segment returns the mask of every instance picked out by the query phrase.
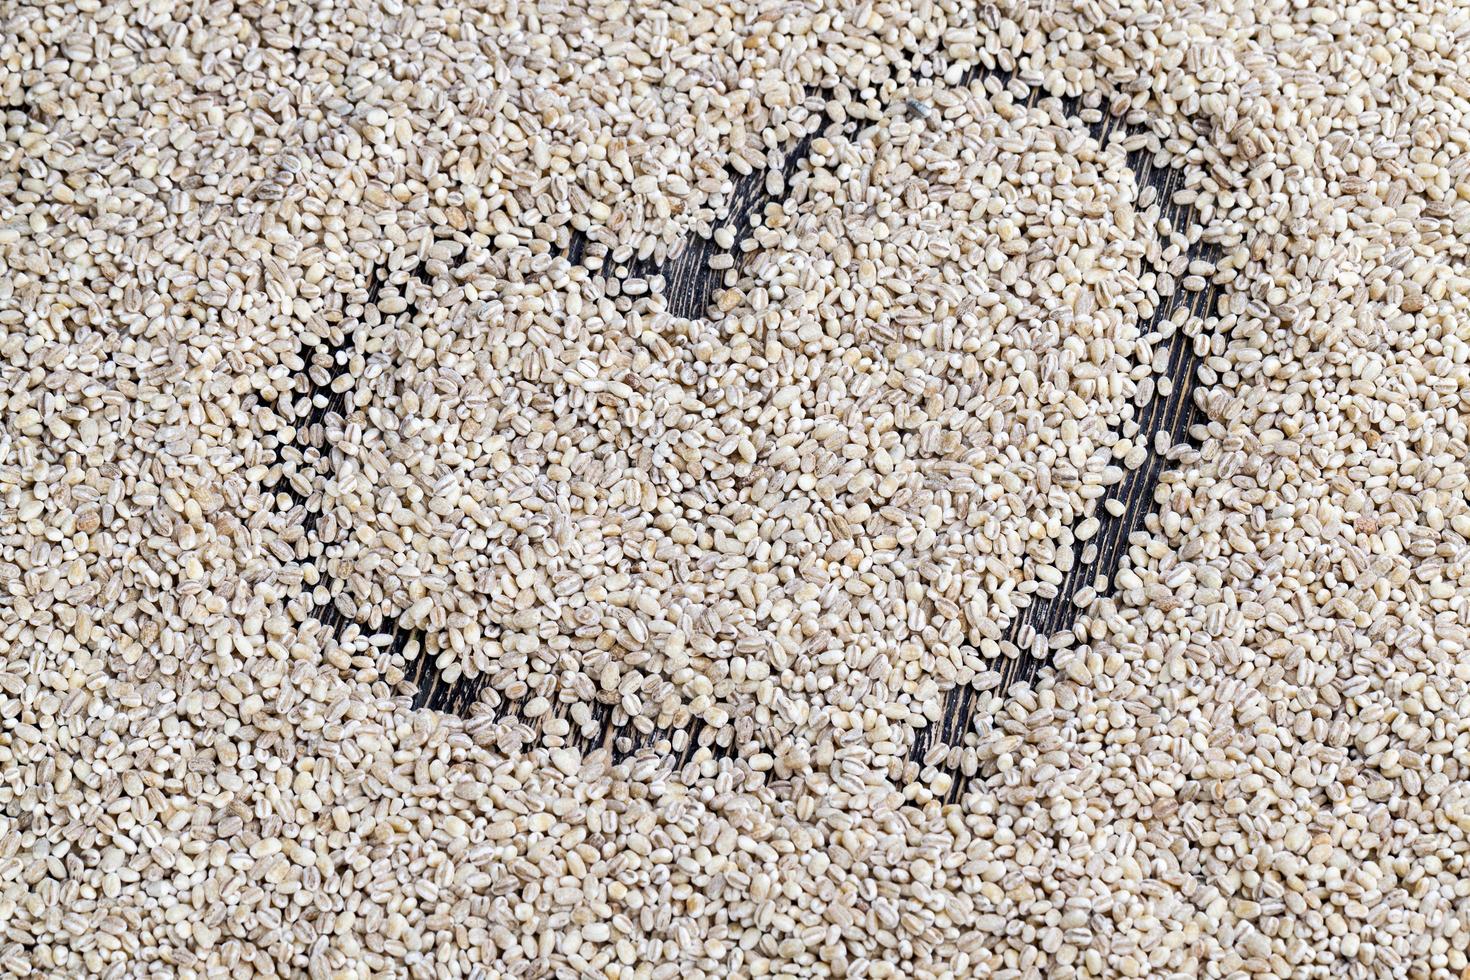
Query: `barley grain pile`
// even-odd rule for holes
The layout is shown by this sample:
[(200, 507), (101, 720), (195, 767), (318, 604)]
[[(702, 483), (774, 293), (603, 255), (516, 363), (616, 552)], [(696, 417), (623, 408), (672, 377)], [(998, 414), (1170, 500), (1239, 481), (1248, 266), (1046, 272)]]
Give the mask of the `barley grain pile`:
[[(1458, 3), (894, 2), (164, 3), (0, 4), (0, 974), (19, 977), (936, 978), (1470, 976), (1470, 474), (1470, 8)], [(1090, 540), (1125, 474), (1162, 449), (1169, 460), (1117, 572), (1082, 589), (1071, 629), (1036, 645), (1054, 664), (1029, 685), (1000, 690), (996, 668), (1019, 614), (1096, 556)], [(713, 235), (720, 286), (702, 316), (678, 316), (635, 260), (660, 263)], [(447, 679), (485, 679), (486, 701), (466, 718), (415, 707), (405, 673), (421, 654)], [(1183, 383), (1199, 413), (1189, 445), (1157, 445), (1137, 411)], [(950, 692), (980, 688), (970, 732), (913, 758)], [(611, 704), (615, 723), (667, 737), (626, 759), (587, 748)], [(748, 226), (722, 224), (738, 175), (764, 173), (770, 201)], [(1183, 170), (1171, 203), (1133, 177), (1129, 150)], [(1160, 352), (1178, 331), (1200, 357), (1195, 378), (1168, 377)], [(1219, 291), (1207, 316), (1155, 315), (1175, 292)], [(684, 748), (695, 725), (727, 751)], [(1164, 220), (1167, 203), (1192, 207), (1189, 228)], [(1088, 127), (1110, 114), (1126, 124), (1100, 139)]]

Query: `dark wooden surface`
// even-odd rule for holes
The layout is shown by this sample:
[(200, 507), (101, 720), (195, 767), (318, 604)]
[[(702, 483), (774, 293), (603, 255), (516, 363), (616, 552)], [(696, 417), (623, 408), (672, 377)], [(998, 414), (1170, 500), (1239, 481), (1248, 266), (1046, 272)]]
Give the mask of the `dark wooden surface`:
[[(1034, 602), (1010, 628), (1007, 642), (1019, 652), (998, 662), (1001, 692), (1032, 681), (1045, 662), (1030, 654), (1035, 637), (1049, 638), (1070, 627), (1078, 613), (1071, 597), (1101, 574), (1111, 579), (1127, 549), (1130, 535), (1140, 530), (1154, 508), (1153, 491), (1160, 473), (1169, 463), (1152, 452), (1155, 431), (1169, 432), (1171, 444), (1187, 441), (1189, 427), (1201, 420), (1191, 398), (1197, 362), (1189, 338), (1177, 331), (1169, 347), (1169, 374), (1174, 390), (1138, 410), (1139, 436), (1150, 448), (1149, 460), (1112, 493), (1125, 503), (1126, 511), (1117, 518), (1098, 507), (1097, 559), (1073, 567), (1053, 599)], [(658, 266), (648, 261), (602, 262), (600, 274), (647, 280), (651, 288), (662, 289), (672, 311), (688, 317), (703, 314), (725, 274), (708, 269), (708, 260), (721, 251), (711, 238), (695, 238), (681, 255)], [(402, 657), (406, 691), (411, 690), (414, 705), (467, 715), (483, 713), (524, 719), (519, 704), (504, 702), (498, 692), (485, 687), (484, 678), (445, 683), (428, 657), (412, 655), (422, 645), (414, 632), (396, 631), (390, 650)], [(599, 731), (592, 739), (580, 738), (575, 724), (567, 741), (587, 749), (603, 746), (619, 759), (648, 746), (687, 760), (698, 745), (706, 745), (718, 755), (731, 753), (727, 729), (724, 744), (716, 744), (715, 733), (697, 723), (683, 731), (658, 731), (644, 718), (641, 730), (631, 725), (615, 726), (613, 706), (598, 704), (594, 713)], [(318, 369), (299, 387), (316, 397), (310, 417), (300, 427), (320, 447), (320, 423), (329, 413), (342, 411), (342, 395), (330, 391), (331, 377), (343, 371), (349, 342), (317, 350)], [(967, 687), (948, 694), (942, 723), (921, 732), (910, 758), (918, 762), (935, 743), (957, 745), (971, 726), (977, 701), (990, 695)], [(1193, 220), (1188, 208), (1168, 204), (1181, 182), (1180, 172), (1159, 166), (1146, 152), (1136, 151), (1128, 157), (1140, 184), (1157, 187), (1166, 220), (1180, 232)], [(739, 240), (768, 202), (763, 171), (735, 178), (735, 191), (722, 224), (737, 229), (735, 253), (739, 261)], [(1183, 303), (1202, 315), (1213, 301), (1214, 288), (1197, 294), (1178, 293), (1161, 301), (1155, 320), (1169, 317)], [(282, 484), (278, 488), (300, 512), (304, 535), (312, 535), (318, 514), (304, 488)], [(375, 271), (369, 301), (383, 289), (399, 289), (423, 270)], [(782, 164), (788, 184), (805, 160), (810, 137), (789, 149)], [(1106, 113), (1089, 127), (1101, 141), (1126, 124)], [(334, 629), (346, 628), (340, 613), (329, 605), (318, 609), (317, 617)], [(572, 261), (587, 261), (586, 240), (573, 235), (567, 251)], [(528, 738), (542, 737), (541, 725), (527, 721)], [(1191, 256), (1212, 257), (1207, 246), (1197, 245)], [(362, 624), (370, 633), (392, 628), (387, 624)], [(566, 717), (567, 706), (559, 704), (550, 717)], [(1068, 114), (1079, 115), (1081, 106), (1064, 102)], [(993, 73), (1001, 84), (1016, 85), (1000, 73)], [(961, 792), (963, 779), (956, 779), (952, 797)]]

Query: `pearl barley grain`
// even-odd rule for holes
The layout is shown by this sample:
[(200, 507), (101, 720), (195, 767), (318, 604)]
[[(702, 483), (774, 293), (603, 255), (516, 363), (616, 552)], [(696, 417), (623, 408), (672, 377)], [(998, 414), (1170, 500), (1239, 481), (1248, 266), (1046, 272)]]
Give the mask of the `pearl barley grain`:
[[(1467, 616), (1470, 162), (1466, 4), (1090, 2), (673, 3), (132, 5), (62, 0), (0, 9), (0, 888), (6, 976), (354, 977), (1396, 977), (1462, 980), (1470, 966)], [(1034, 597), (1060, 593), (1068, 567), (1098, 561), (1099, 512), (1123, 516), (1114, 485), (1154, 457), (1162, 468), (1124, 554), (1071, 596), (1075, 619), (1047, 637), (1016, 623)], [(657, 266), (710, 235), (722, 288), (702, 317), (673, 316)], [(1180, 329), (1199, 361), (1185, 440), (1143, 429), (1142, 410), (1182, 380), (1165, 373)], [(465, 718), (411, 706), (419, 658), (489, 693)], [(1049, 649), (1055, 669), (1014, 685), (999, 659)], [(727, 214), (747, 173), (774, 198), (755, 214)], [(1137, 184), (1128, 156), (1174, 167), (1166, 194)], [(938, 743), (946, 693), (965, 686), (969, 717)], [(647, 739), (631, 753), (603, 748), (605, 714)]]

